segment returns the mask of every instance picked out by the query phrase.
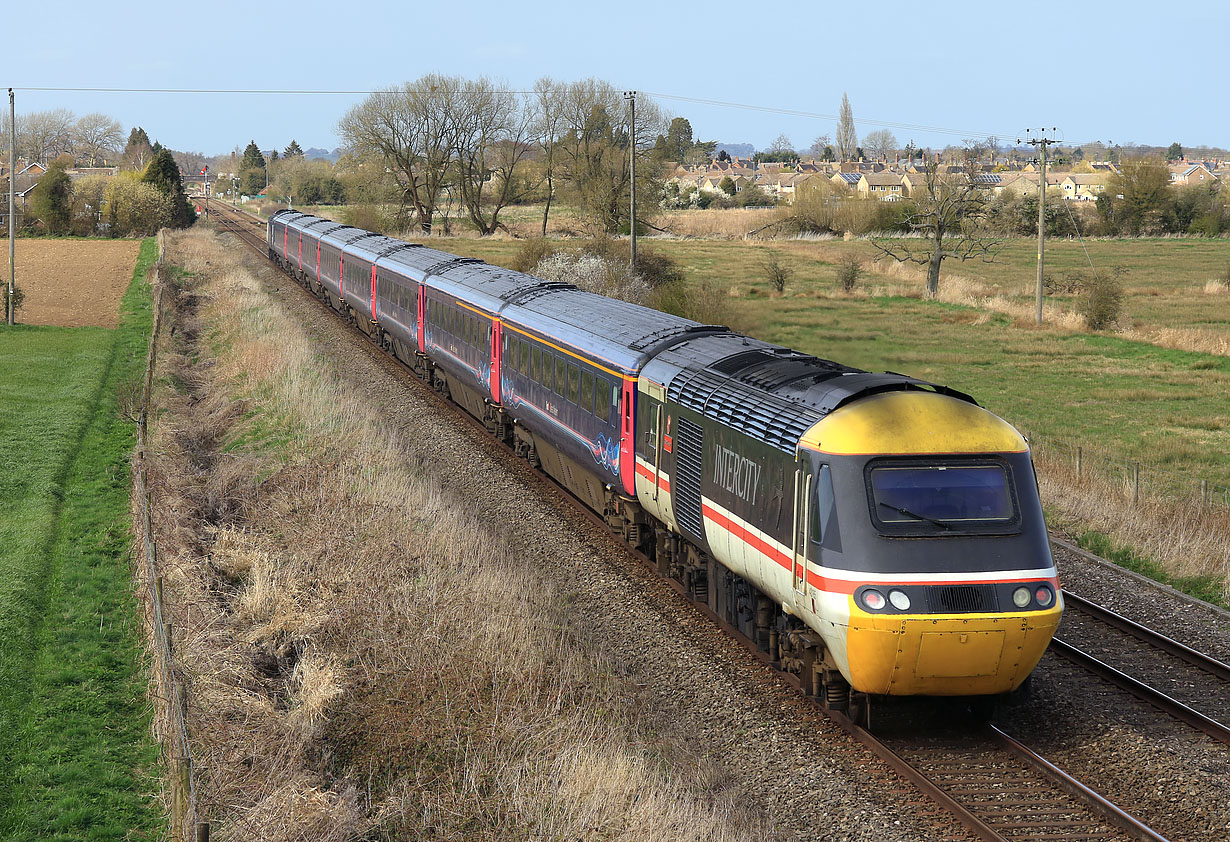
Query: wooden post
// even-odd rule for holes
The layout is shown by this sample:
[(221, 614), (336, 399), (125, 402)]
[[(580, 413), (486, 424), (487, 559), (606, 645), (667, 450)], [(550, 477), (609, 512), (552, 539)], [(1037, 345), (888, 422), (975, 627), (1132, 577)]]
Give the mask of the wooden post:
[(1083, 479), (1083, 447), (1077, 446), (1077, 468), (1078, 480)]
[(1140, 462), (1133, 462), (1133, 503), (1139, 503), (1140, 495)]

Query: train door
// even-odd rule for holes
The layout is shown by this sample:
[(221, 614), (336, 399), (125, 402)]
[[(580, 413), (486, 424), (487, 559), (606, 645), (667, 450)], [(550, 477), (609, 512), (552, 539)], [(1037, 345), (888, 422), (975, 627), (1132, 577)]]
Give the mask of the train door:
[(805, 451), (796, 455), (796, 464), (794, 490), (794, 524), (792, 534), (792, 584), (798, 598), (802, 599), (806, 592), (807, 558), (808, 545), (811, 526), (812, 507), (809, 503), (813, 495), (814, 478), (810, 459)]

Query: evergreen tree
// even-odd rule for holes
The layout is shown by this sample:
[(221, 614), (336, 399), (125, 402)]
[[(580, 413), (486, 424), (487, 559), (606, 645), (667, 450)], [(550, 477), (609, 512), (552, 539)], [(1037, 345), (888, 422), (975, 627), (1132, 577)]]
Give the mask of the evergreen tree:
[(1183, 147), (1177, 142), (1173, 142), (1167, 149), (1165, 157), (1167, 161), (1175, 161), (1181, 159), (1183, 156)]
[(40, 219), (47, 233), (58, 235), (68, 233), (71, 222), (71, 180), (63, 166), (54, 163), (40, 179), (31, 194), (30, 204), (32, 212)]
[(152, 157), (155, 151), (144, 129), (138, 126), (132, 129), (123, 154), (123, 161), (126, 168), (136, 170), (142, 170)]
[(296, 140), (292, 139), (289, 145), (285, 148), (283, 157), (288, 158), (296, 156), (302, 157), (304, 153)]
[(241, 182), (240, 190), (246, 195), (256, 195), (265, 187), (268, 181), (266, 160), (253, 140), (245, 148), (239, 171)]
[(184, 192), (180, 170), (170, 152), (164, 148), (155, 154), (142, 178), (143, 182), (150, 184), (169, 197), (172, 204), (172, 226), (179, 228), (190, 227), (196, 220), (196, 216)]

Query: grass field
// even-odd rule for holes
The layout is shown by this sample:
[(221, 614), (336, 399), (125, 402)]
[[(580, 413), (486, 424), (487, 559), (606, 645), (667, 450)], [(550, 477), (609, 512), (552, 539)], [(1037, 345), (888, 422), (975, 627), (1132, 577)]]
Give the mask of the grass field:
[[(1066, 326), (1036, 328), (1029, 320), (967, 304), (927, 300), (902, 293), (921, 284), (871, 265), (858, 294), (842, 295), (836, 280), (837, 261), (847, 252), (871, 257), (867, 242), (795, 241), (764, 243), (711, 240), (650, 240), (642, 245), (675, 257), (692, 283), (704, 279), (725, 291), (759, 337), (862, 368), (899, 371), (971, 392), (985, 405), (1032, 433), (1223, 485), (1230, 483), (1230, 357), (1173, 349), (1111, 333), (1092, 334)], [(1203, 286), (1230, 261), (1229, 241), (1165, 239), (1091, 242), (1089, 246), (1096, 265), (1128, 265), (1126, 306), (1135, 319), (1158, 327), (1203, 329), (1230, 338), (1230, 293), (1206, 293)], [(985, 273), (979, 281), (1032, 309), (1033, 243), (1009, 242), (1003, 264), (959, 263), (951, 271), (967, 279), (976, 271)], [(514, 240), (433, 237), (433, 246), (506, 265), (521, 245)], [(783, 297), (773, 297), (762, 267), (766, 255), (776, 253), (794, 272)], [(1078, 243), (1063, 241), (1048, 248), (1048, 258), (1062, 273), (1084, 259)]]
[(123, 304), (119, 329), (30, 327), (0, 330), (0, 495), (6, 502), (6, 517), (0, 520), (0, 839), (18, 840), (157, 838), (162, 824), (152, 796), (157, 791), (156, 752), (148, 733), (150, 714), (145, 700), (139, 621), (128, 574), (129, 468), (134, 426), (118, 412), (120, 386), (141, 375), (150, 320), (149, 288), (142, 279), (156, 252), (154, 240), (146, 240)]

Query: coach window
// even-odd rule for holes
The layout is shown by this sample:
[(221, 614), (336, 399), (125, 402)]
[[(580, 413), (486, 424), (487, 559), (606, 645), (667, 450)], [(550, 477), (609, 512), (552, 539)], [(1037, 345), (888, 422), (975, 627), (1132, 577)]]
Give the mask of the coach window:
[(594, 414), (602, 422), (608, 422), (609, 418), (609, 410), (610, 406), (606, 397), (610, 392), (610, 383), (604, 378), (600, 376), (596, 378), (595, 389)]
[(579, 404), (579, 367), (575, 364), (568, 364), (567, 369), (567, 397), (568, 401), (574, 404)]
[(562, 357), (553, 355), (554, 378), (553, 379), (553, 391), (562, 398), (566, 395), (566, 380), (565, 363)]
[(589, 413), (593, 413), (594, 401), (594, 376), (592, 372), (586, 370), (581, 372), (580, 397), (580, 407)]
[(530, 348), (530, 377), (535, 383), (542, 384), (541, 368), (542, 358), (541, 349), (535, 345)]
[(519, 340), (520, 356), (520, 371), (528, 376), (530, 372), (530, 348), (527, 342)]

